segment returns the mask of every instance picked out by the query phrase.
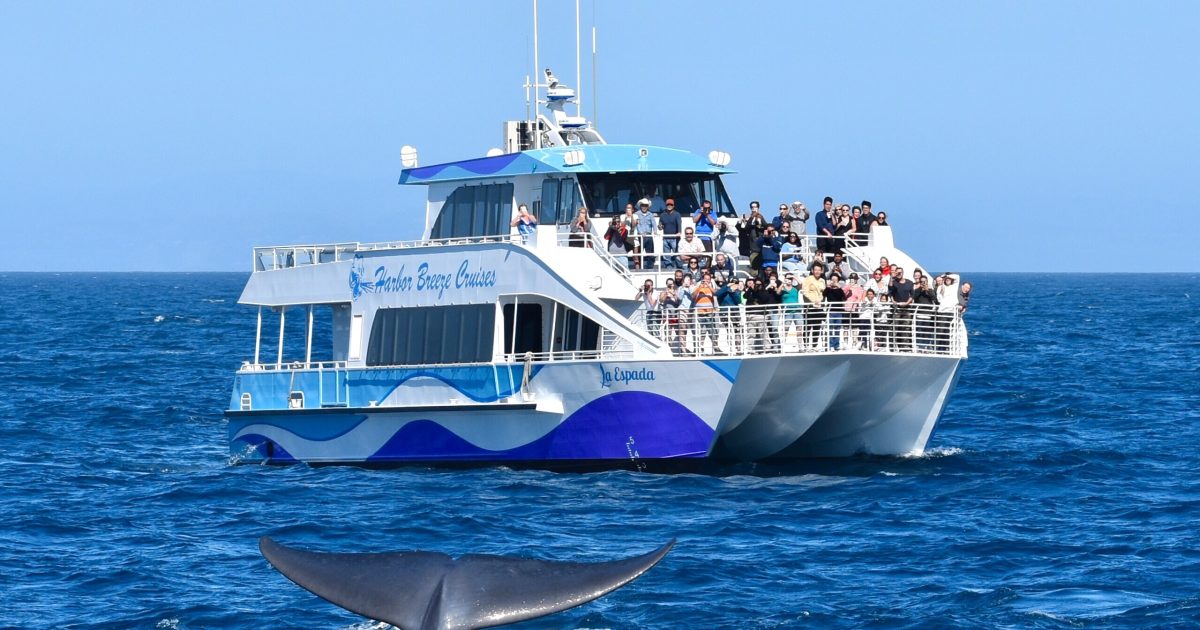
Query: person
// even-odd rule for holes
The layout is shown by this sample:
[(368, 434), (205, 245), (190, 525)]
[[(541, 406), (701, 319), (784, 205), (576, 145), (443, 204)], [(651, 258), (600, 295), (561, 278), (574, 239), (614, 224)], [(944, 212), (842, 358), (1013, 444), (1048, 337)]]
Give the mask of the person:
[(675, 203), (672, 198), (668, 198), (665, 203), (665, 211), (659, 215), (659, 228), (662, 234), (663, 250), (662, 267), (678, 268), (682, 267), (680, 259), (674, 254), (678, 251), (679, 238), (682, 231), (682, 222), (680, 214), (675, 209)]
[(871, 225), (872, 229), (883, 226), (884, 227), (890, 227), (890, 226), (887, 220), (887, 216), (886, 212), (881, 211), (877, 216), (875, 221), (873, 221)]
[(779, 214), (770, 222), (777, 232), (782, 231), (782, 227), (784, 224), (788, 225), (789, 232), (792, 220), (790, 206), (784, 202), (779, 205)]
[(667, 278), (664, 290), (660, 293), (658, 301), (665, 324), (664, 334), (669, 347), (675, 352), (679, 351), (682, 345), (678, 338), (679, 310), (681, 302), (674, 279)]
[[(742, 254), (748, 256), (751, 269), (756, 271), (760, 268), (761, 260), (761, 249), (760, 240), (764, 231), (769, 224), (759, 210), (759, 201), (752, 201), (750, 205), (751, 210), (749, 215), (744, 215), (738, 225), (740, 242), (745, 244), (746, 252)], [(744, 230), (744, 236), (741, 235)]]
[(692, 310), (693, 304), (693, 292), (695, 284), (691, 276), (685, 274), (681, 283), (676, 285), (677, 293), (679, 300), (678, 315), (678, 340), (681, 353), (689, 355), (691, 344), (688, 339), (694, 339), (692, 328), (694, 321)]
[(788, 237), (787, 241), (781, 245), (780, 251), (779, 266), (784, 272), (800, 273), (804, 268), (802, 256), (803, 250), (803, 246), (798, 235), (793, 232)]
[(850, 207), (846, 203), (840, 206), (835, 215), (834, 227), (835, 243), (836, 246), (835, 253), (841, 253), (847, 244), (847, 240), (853, 227), (850, 215)]
[(646, 279), (634, 298), (636, 300), (643, 300), (645, 307), (645, 319), (647, 328), (651, 335), (657, 338), (661, 338), (662, 333), (661, 328), (661, 320), (659, 308), (659, 296), (654, 289), (654, 285), (652, 279)]
[(760, 252), (760, 272), (765, 269), (775, 267), (778, 263), (779, 254), (782, 244), (775, 235), (774, 226), (768, 225), (764, 229), (763, 236), (758, 239), (756, 246)]
[(681, 261), (690, 268), (693, 261), (700, 267), (707, 267), (707, 260), (705, 254), (705, 249), (699, 238), (696, 238), (693, 228), (689, 227), (684, 230), (684, 240), (679, 243), (677, 248)]
[(877, 296), (887, 294), (890, 283), (890, 277), (885, 275), (881, 268), (876, 268), (872, 273), (870, 278), (865, 285), (866, 289), (874, 290)]
[(897, 345), (895, 324), (896, 312), (890, 295), (885, 293), (878, 296), (879, 307), (876, 313), (876, 332), (879, 338), (880, 347), (885, 350), (893, 351), (899, 349)]
[(826, 287), (823, 292), (823, 301), (827, 310), (826, 314), (829, 324), (829, 335), (828, 348), (834, 350), (839, 350), (841, 346), (841, 338), (844, 316), (844, 304), (846, 295), (840, 284), (841, 277), (837, 272), (831, 272)]
[(572, 247), (593, 247), (589, 238), (591, 230), (591, 223), (585, 207), (581, 207), (578, 212), (576, 217), (571, 223), (569, 229), (570, 235), (568, 244)]
[(693, 215), (694, 228), (696, 233), (700, 240), (705, 252), (713, 252), (712, 236), (716, 225), (716, 220), (712, 208), (712, 203), (708, 200), (704, 200), (701, 205), (700, 209)]
[[(717, 303), (711, 272), (705, 271), (701, 280), (695, 287), (692, 294), (693, 308), (695, 312), (695, 324), (694, 351), (698, 354), (715, 354), (718, 350), (718, 334), (716, 313)], [(709, 339), (711, 348), (706, 352), (703, 346), (703, 339)]]
[[(638, 219), (632, 204), (627, 204), (624, 213), (620, 218), (625, 231), (626, 247), (630, 269), (635, 269), (639, 268), (638, 262), (640, 258), (637, 254), (640, 241), (636, 236), (636, 232)], [(644, 202), (647, 208), (649, 204), (648, 199), (643, 199), (639, 201), (639, 206)]]
[(781, 348), (780, 326), (781, 322), (781, 308), (783, 287), (777, 275), (770, 275), (766, 281), (764, 289), (760, 289), (760, 293), (757, 297), (759, 303), (763, 308), (764, 319), (763, 324), (763, 342), (768, 352), (778, 352)]
[(693, 282), (699, 282), (703, 276), (703, 270), (700, 269), (699, 263), (699, 259), (695, 257), (687, 258), (687, 266), (685, 270), (685, 276), (693, 278)]
[(847, 278), (850, 272), (848, 263), (845, 261), (843, 253), (841, 251), (834, 253), (833, 258), (828, 264), (827, 270), (830, 272), (837, 272), (841, 278)]
[(846, 297), (844, 304), (845, 318), (844, 325), (848, 344), (851, 349), (863, 348), (861, 322), (857, 316), (859, 308), (865, 297), (865, 290), (859, 283), (859, 274), (851, 272), (846, 284), (842, 287)]
[(929, 284), (928, 279), (921, 270), (914, 270), (914, 308), (916, 345), (918, 349), (927, 351), (933, 349), (935, 338), (934, 321), (935, 307), (937, 299), (936, 292)]
[(892, 266), (886, 256), (880, 258), (879, 269), (883, 272), (884, 276), (890, 279), (894, 276), (894, 271)]
[(961, 282), (958, 294), (959, 310), (960, 316), (966, 312), (968, 305), (972, 288), (972, 283), (968, 281)]
[(806, 233), (807, 228), (806, 223), (810, 216), (809, 212), (802, 201), (793, 201), (791, 205), (792, 209), (792, 213), (791, 232), (795, 233), (803, 237)]
[(868, 200), (863, 200), (861, 204), (862, 212), (859, 223), (858, 228), (859, 233), (863, 235), (863, 244), (869, 243), (869, 233), (872, 224), (877, 218), (872, 211), (872, 203)]
[(656, 220), (651, 211), (651, 204), (640, 204), (639, 211), (636, 218), (636, 242), (639, 259), (640, 268), (644, 270), (658, 268), (657, 260), (654, 256), (655, 249), (654, 238)]
[(718, 252), (715, 256), (715, 261), (710, 268), (713, 273), (714, 282), (718, 286), (726, 284), (734, 277), (735, 267), (732, 262), (732, 259), (723, 252)]
[(863, 300), (858, 304), (856, 322), (859, 331), (862, 347), (871, 350), (878, 350), (877, 337), (875, 331), (876, 313), (880, 310), (877, 294), (873, 289), (866, 289), (863, 294)]
[(750, 206), (750, 213), (745, 215), (734, 225), (738, 235), (739, 256), (749, 257), (753, 268), (752, 248), (754, 244), (761, 235), (761, 230), (766, 224), (765, 219), (759, 211), (759, 201), (751, 201)]
[(821, 334), (824, 322), (823, 302), (826, 283), (823, 277), (824, 267), (819, 261), (814, 263), (811, 273), (801, 282), (801, 291), (805, 305), (805, 344), (810, 349), (816, 349), (820, 347)]
[(803, 343), (804, 331), (802, 308), (800, 304), (800, 290), (793, 273), (786, 273), (780, 295), (783, 312), (779, 334), (782, 342), (786, 338), (789, 327), (794, 330), (797, 348), (801, 347)]
[(510, 225), (517, 228), (523, 243), (528, 243), (531, 235), (535, 233), (537, 224), (537, 219), (530, 213), (526, 204), (522, 203), (518, 205), (518, 212), (516, 217), (511, 221)]
[(894, 265), (892, 281), (889, 288), (889, 296), (893, 309), (893, 329), (894, 349), (901, 351), (905, 350), (912, 351), (913, 347), (912, 327), (913, 323), (913, 304), (915, 289), (914, 283), (904, 278), (904, 269)]
[(717, 224), (716, 242), (715, 247), (716, 251), (722, 252), (731, 257), (738, 257), (740, 249), (740, 241), (739, 232), (735, 229), (730, 229), (726, 221), (718, 219)]
[(721, 326), (724, 330), (726, 335), (726, 346), (731, 354), (739, 354), (740, 308), (743, 301), (742, 284), (741, 280), (735, 277), (727, 283), (719, 287), (715, 294), (719, 309)]
[(867, 244), (867, 226), (862, 220), (862, 212), (860, 206), (854, 206), (852, 209), (851, 219), (852, 227), (850, 236), (852, 243), (858, 246), (862, 246)]
[(817, 212), (815, 217), (815, 221), (817, 232), (817, 249), (819, 254), (827, 254), (835, 252), (834, 225), (831, 213), (833, 209), (833, 201), (831, 197), (825, 196), (823, 203), (823, 209)]
[(631, 267), (631, 262), (628, 256), (627, 240), (628, 234), (624, 225), (621, 221), (620, 217), (613, 217), (604, 236), (605, 240), (608, 242), (607, 249), (608, 253), (616, 259), (620, 263), (627, 267)]
[(949, 352), (951, 329), (954, 317), (957, 313), (959, 305), (958, 295), (959, 289), (956, 275), (949, 273), (945, 273), (937, 280), (936, 295), (937, 308), (936, 319), (936, 343), (935, 350), (941, 353)]

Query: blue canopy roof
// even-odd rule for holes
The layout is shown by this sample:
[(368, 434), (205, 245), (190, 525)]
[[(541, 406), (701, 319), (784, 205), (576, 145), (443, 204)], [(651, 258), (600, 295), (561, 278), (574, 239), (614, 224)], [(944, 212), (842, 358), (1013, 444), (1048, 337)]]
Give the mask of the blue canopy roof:
[[(633, 172), (649, 171), (668, 172), (696, 172), (726, 174), (734, 171), (710, 164), (706, 159), (683, 150), (641, 145), (615, 144), (598, 144), (539, 149), (402, 170), (399, 183), (403, 185), (427, 185), (432, 183), (544, 173)], [(582, 151), (584, 158), (582, 165), (567, 166), (563, 155), (572, 150)], [(644, 149), (647, 155), (640, 155)]]

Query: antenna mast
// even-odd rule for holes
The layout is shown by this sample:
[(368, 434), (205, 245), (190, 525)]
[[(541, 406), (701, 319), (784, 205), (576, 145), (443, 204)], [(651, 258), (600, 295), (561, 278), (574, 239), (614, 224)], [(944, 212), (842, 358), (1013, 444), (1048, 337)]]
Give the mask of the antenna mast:
[(539, 71), (538, 46), (538, 5), (537, 0), (533, 0), (534, 60), (534, 118), (533, 122), (534, 132), (534, 149), (541, 149), (540, 142), (541, 136), (537, 110), (539, 102), (539, 84), (537, 79)]
[(576, 46), (576, 81), (575, 83), (577, 92), (576, 99), (576, 117), (581, 116), (581, 103), (582, 99), (581, 94), (582, 90), (581, 71), (580, 56), (581, 58), (580, 29), (580, 0), (575, 0), (575, 5)]

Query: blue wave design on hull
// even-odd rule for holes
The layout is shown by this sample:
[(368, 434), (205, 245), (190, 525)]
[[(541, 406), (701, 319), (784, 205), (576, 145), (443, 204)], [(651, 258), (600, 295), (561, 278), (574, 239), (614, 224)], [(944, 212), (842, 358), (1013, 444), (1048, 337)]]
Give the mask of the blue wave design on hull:
[[(707, 456), (715, 437), (715, 431), (690, 409), (667, 397), (650, 392), (617, 392), (590, 401), (549, 432), (536, 440), (512, 449), (493, 451), (476, 446), (430, 418), (410, 421), (398, 430), (368, 458), (366, 462), (438, 461), (514, 461), (628, 459), (632, 457), (651, 459)], [(237, 441), (260, 443), (259, 452), (266, 454), (264, 443), (271, 440), (259, 434), (247, 434)], [(273, 425), (290, 430), (290, 421)], [(510, 422), (521, 422), (516, 416)], [(285, 451), (276, 445), (277, 453)]]

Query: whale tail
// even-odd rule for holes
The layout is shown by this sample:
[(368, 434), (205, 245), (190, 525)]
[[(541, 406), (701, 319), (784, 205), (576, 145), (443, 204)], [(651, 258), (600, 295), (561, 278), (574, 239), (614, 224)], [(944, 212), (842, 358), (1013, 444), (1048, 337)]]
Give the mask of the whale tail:
[(660, 561), (674, 545), (673, 539), (655, 551), (626, 559), (595, 563), (548, 561), (489, 555), (465, 555), (456, 559), (441, 553), (420, 551), (379, 553), (320, 553), (287, 548), (264, 536), (260, 540), (260, 551), (270, 564), (293, 582), (328, 601), (353, 612), (407, 630), (461, 630), (513, 623), (552, 614), (596, 599), (636, 579)]

